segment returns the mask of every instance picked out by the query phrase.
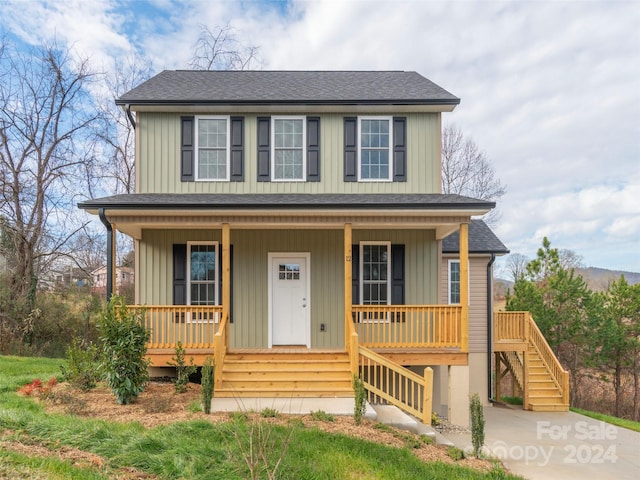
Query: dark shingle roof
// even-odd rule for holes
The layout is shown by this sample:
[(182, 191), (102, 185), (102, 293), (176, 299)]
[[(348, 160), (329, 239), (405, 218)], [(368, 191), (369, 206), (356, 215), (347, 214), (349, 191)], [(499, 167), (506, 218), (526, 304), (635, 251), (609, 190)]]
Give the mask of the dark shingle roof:
[(296, 104), (405, 104), (428, 105), (457, 105), (461, 100), (416, 72), (392, 71), (209, 71), (165, 70), (118, 98), (115, 104), (157, 104), (269, 104), (273, 103)]
[[(481, 220), (472, 220), (469, 225), (468, 237), (469, 241), (469, 253), (485, 253), (506, 254), (510, 252), (507, 248), (487, 225)], [(444, 238), (442, 242), (442, 249), (443, 253), (459, 253), (459, 232), (457, 231)]]
[(84, 201), (77, 205), (82, 209), (94, 209), (98, 208), (115, 209), (147, 209), (151, 208), (208, 210), (215, 209), (325, 209), (329, 208), (349, 210), (392, 209), (425, 209), (448, 210), (490, 209), (495, 207), (495, 203), (457, 195), (445, 194), (167, 194), (158, 193), (154, 194), (124, 194)]

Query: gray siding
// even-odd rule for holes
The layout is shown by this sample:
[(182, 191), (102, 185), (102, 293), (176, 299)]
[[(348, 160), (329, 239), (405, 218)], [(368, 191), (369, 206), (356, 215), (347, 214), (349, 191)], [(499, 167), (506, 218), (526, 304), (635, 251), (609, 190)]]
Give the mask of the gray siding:
[(343, 182), (343, 118), (354, 113), (336, 114), (321, 114), (321, 182), (257, 182), (257, 149), (256, 145), (257, 127), (256, 114), (245, 114), (245, 178), (245, 182), (181, 182), (179, 169), (180, 137), (180, 114), (159, 113), (139, 112), (138, 117), (138, 193), (436, 193), (440, 192), (440, 113), (407, 113), (407, 182)]
[[(469, 352), (480, 353), (487, 352), (487, 265), (489, 260), (489, 256), (470, 256), (469, 261), (470, 274), (469, 278), (470, 292), (469, 321)], [(440, 303), (444, 304), (448, 304), (448, 269), (450, 259), (460, 259), (456, 256), (444, 256), (441, 263), (440, 278)]]

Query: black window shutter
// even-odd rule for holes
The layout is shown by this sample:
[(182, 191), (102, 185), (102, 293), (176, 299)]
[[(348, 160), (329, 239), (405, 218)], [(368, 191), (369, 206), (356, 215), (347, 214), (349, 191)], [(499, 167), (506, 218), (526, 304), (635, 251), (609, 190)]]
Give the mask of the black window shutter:
[(391, 245), (391, 268), (392, 272), (391, 279), (391, 304), (396, 305), (405, 305), (405, 245)]
[(360, 271), (359, 266), (359, 259), (360, 247), (357, 243), (356, 245), (352, 245), (352, 304), (357, 306), (360, 302), (359, 295), (359, 275)]
[(257, 181), (264, 182), (268, 182), (271, 180), (270, 169), (270, 125), (271, 121), (270, 117), (257, 117), (257, 159), (258, 163), (257, 167)]
[(406, 117), (393, 117), (393, 182), (407, 182), (407, 159), (406, 136)]
[(244, 117), (240, 116), (233, 116), (229, 119), (231, 123), (230, 128), (231, 143), (230, 144), (230, 181), (239, 182), (244, 182)]
[(357, 182), (357, 146), (358, 138), (357, 131), (357, 117), (344, 117), (344, 182)]
[(181, 170), (181, 181), (186, 182), (190, 182), (195, 180), (194, 171), (194, 137), (195, 121), (193, 116), (183, 116), (181, 119), (181, 162), (180, 166)]
[[(187, 244), (173, 244), (173, 305), (187, 305), (187, 293), (186, 289), (187, 285), (186, 277), (187, 267)], [(185, 322), (184, 314), (180, 314), (176, 313), (175, 322)]]
[(312, 182), (320, 182), (320, 117), (307, 117), (307, 181)]

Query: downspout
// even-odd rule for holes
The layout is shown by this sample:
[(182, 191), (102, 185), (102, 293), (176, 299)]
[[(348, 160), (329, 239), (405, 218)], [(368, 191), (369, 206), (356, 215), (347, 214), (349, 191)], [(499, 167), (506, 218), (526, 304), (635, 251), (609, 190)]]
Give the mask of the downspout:
[(493, 320), (493, 296), (492, 289), (493, 282), (492, 267), (496, 257), (495, 253), (492, 253), (491, 258), (487, 265), (487, 345), (488, 361), (487, 365), (488, 371), (488, 400), (491, 401), (493, 396), (492, 383), (492, 336), (493, 326), (492, 328)]
[(106, 264), (107, 271), (106, 276), (107, 274), (106, 296), (107, 302), (110, 300), (113, 292), (113, 229), (111, 224), (106, 217), (104, 207), (100, 207), (98, 212), (100, 220), (105, 226), (107, 230), (107, 266)]
[(130, 105), (131, 104), (126, 104), (125, 108), (125, 112), (130, 123), (134, 130), (136, 129), (136, 122), (131, 112)]

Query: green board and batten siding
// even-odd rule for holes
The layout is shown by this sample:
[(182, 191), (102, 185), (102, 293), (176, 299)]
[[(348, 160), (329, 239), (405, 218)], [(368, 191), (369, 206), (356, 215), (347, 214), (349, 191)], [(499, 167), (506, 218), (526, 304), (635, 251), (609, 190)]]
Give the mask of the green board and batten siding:
[[(234, 249), (233, 282), (233, 324), (231, 328), (230, 348), (265, 348), (268, 344), (268, 252), (310, 252), (311, 310), (311, 344), (313, 348), (342, 348), (344, 343), (343, 294), (343, 232), (339, 230), (295, 230), (291, 231), (279, 230), (256, 231), (252, 230), (231, 230), (231, 241)], [(405, 245), (405, 284), (407, 304), (437, 304), (437, 245), (433, 230), (376, 231), (372, 230), (357, 230), (353, 232), (353, 243), (369, 240), (386, 241)], [(220, 230), (144, 230), (139, 252), (141, 257), (140, 286), (140, 304), (172, 304), (172, 245), (189, 241), (220, 241)], [(326, 331), (320, 332), (320, 323), (326, 324)]]
[(180, 114), (139, 112), (138, 117), (138, 170), (138, 193), (440, 193), (440, 136), (440, 113), (410, 113), (401, 115), (407, 117), (407, 167), (408, 173), (406, 182), (344, 182), (343, 159), (343, 119), (348, 114), (321, 114), (321, 182), (257, 182), (257, 114), (245, 114), (244, 182), (181, 182), (179, 169), (180, 141)]

